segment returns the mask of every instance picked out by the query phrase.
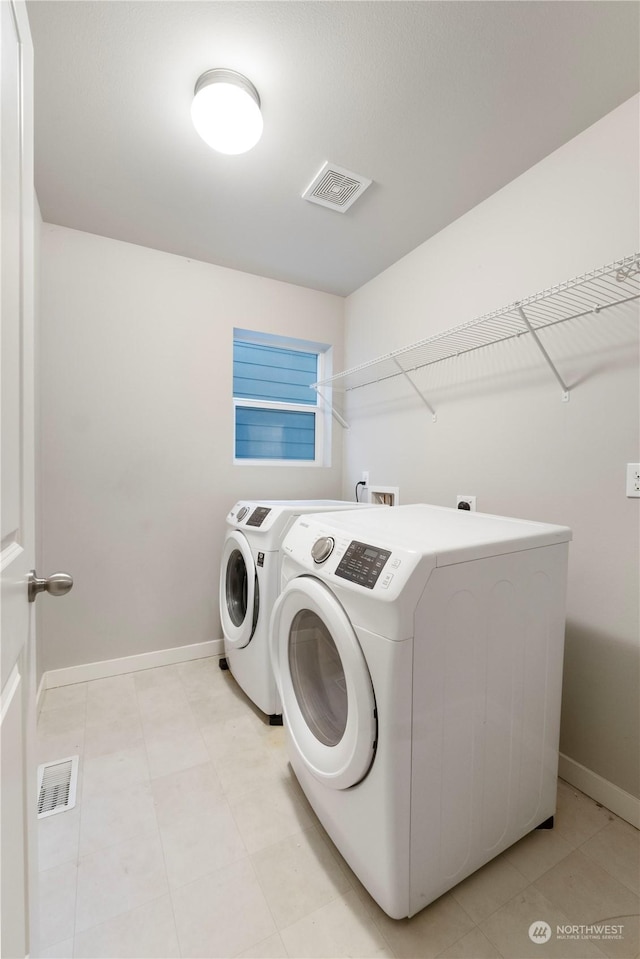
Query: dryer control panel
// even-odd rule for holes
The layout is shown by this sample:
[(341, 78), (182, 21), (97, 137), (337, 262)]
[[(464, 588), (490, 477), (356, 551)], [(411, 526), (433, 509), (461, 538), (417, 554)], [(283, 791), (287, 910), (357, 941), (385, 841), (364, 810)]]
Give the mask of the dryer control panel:
[(386, 563), (391, 555), (390, 551), (354, 540), (348, 546), (335, 571), (335, 575), (368, 588), (373, 589)]
[(271, 509), (266, 507), (256, 507), (251, 514), (249, 518), (246, 522), (246, 526), (250, 527), (259, 528), (271, 511)]

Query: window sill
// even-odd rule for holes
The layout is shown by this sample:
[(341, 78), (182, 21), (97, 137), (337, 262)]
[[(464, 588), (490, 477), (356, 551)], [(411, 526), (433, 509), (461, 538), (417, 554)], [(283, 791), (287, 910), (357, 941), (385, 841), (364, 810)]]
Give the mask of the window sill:
[(289, 460), (245, 459), (239, 459), (233, 458), (233, 466), (246, 466), (259, 467), (263, 466), (272, 467), (319, 468), (326, 468), (329, 464), (325, 464), (317, 461), (303, 460)]

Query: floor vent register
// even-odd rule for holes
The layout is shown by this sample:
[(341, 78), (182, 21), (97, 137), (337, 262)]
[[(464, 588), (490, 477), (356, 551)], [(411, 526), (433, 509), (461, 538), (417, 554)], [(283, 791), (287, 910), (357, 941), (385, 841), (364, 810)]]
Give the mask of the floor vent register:
[(38, 820), (74, 808), (76, 801), (79, 755), (52, 762), (41, 764), (38, 768)]

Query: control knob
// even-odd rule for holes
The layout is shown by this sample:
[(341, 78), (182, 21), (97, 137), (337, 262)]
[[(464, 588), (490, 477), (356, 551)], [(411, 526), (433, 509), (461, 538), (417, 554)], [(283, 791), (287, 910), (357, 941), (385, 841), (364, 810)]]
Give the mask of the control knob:
[(240, 508), (237, 514), (236, 519), (237, 522), (241, 522), (246, 515), (249, 511), (249, 506), (244, 506)]
[(325, 536), (316, 540), (311, 549), (311, 554), (313, 559), (316, 564), (320, 564), (326, 561), (329, 557), (334, 549), (335, 543), (334, 539), (329, 536)]

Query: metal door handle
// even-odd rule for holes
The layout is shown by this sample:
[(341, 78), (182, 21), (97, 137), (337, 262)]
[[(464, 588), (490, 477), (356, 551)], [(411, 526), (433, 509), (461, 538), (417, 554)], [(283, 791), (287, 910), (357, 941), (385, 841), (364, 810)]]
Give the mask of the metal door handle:
[(29, 602), (34, 602), (38, 593), (45, 591), (54, 596), (60, 596), (66, 594), (73, 586), (73, 577), (67, 573), (61, 572), (57, 572), (46, 578), (37, 578), (35, 570), (31, 570), (29, 574), (28, 583), (28, 598)]

